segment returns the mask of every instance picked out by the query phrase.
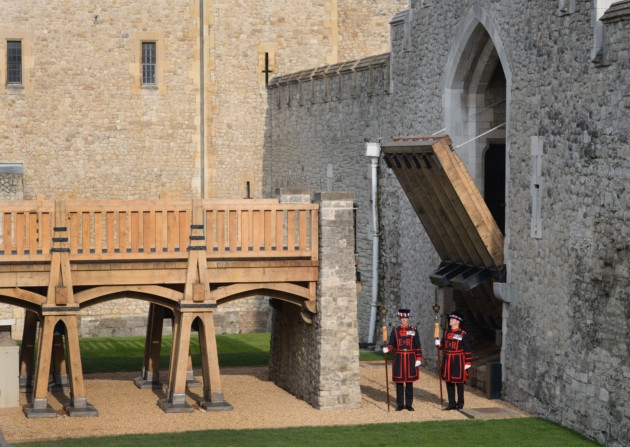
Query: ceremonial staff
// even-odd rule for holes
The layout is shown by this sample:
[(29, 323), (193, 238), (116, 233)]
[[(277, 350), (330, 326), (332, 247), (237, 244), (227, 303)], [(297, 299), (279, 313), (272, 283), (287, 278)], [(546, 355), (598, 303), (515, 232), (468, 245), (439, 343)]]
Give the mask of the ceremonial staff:
[[(439, 345), (436, 344), (437, 354), (437, 369), (439, 380), (440, 394), (440, 398), (441, 406), (444, 406), (442, 385), (441, 368)], [(434, 334), (434, 338), (438, 341), (440, 338), (440, 329), (438, 319), (438, 313), (440, 309), (439, 305), (435, 304), (433, 307), (435, 313)]]
[[(385, 368), (386, 384), (387, 401), (387, 405), (388, 413), (390, 410), (390, 400), (389, 389), (388, 370), (387, 357), (387, 353), (384, 353)], [(388, 343), (387, 325), (382, 327), (382, 332), (383, 346), (386, 347)]]

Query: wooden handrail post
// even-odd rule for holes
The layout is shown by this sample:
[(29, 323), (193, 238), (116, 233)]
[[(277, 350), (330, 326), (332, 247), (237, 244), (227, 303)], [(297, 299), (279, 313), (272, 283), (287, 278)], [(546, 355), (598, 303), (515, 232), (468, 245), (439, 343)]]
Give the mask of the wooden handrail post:
[(189, 252), (187, 274), (184, 295), (184, 301), (189, 302), (203, 302), (210, 297), (210, 290), (207, 275), (206, 242), (205, 238), (204, 213), (201, 199), (193, 199), (192, 204), (192, 209), (191, 224), (188, 251)]
[(55, 221), (53, 229), (53, 246), (51, 249), (51, 264), (49, 282), (47, 296), (47, 306), (65, 306), (74, 302), (69, 256), (69, 242), (65, 201), (57, 200), (55, 203)]

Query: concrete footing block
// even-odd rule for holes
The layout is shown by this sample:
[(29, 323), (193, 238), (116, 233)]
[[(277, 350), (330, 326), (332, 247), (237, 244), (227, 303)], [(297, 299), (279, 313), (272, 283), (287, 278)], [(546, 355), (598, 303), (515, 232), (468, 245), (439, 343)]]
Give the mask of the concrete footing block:
[(223, 391), (212, 391), (209, 393), (209, 400), (205, 400), (208, 396), (208, 395), (205, 395), (203, 400), (198, 401), (199, 406), (209, 411), (233, 411), (233, 406), (226, 401), (225, 401)]
[(189, 413), (194, 412), (194, 408), (186, 402), (185, 394), (175, 394), (169, 399), (162, 399), (158, 400), (158, 404), (161, 409), (166, 413)]
[(44, 418), (53, 418), (57, 417), (57, 412), (47, 403), (47, 399), (34, 399), (36, 400), (32, 403), (24, 405), (23, 410), (27, 418), (31, 419)]
[(70, 406), (66, 406), (65, 409), (70, 417), (96, 417), (99, 415), (98, 411), (95, 407), (88, 403), (84, 406), (80, 407)]
[(164, 387), (164, 383), (158, 380), (148, 380), (144, 379), (141, 377), (137, 377), (133, 379), (135, 385), (140, 389), (163, 389)]
[(95, 407), (88, 403), (85, 397), (74, 397), (72, 404), (64, 407), (64, 408), (70, 417), (94, 417), (98, 416), (98, 412)]
[(232, 411), (234, 406), (225, 401), (212, 402), (210, 401), (198, 401), (199, 406), (204, 409), (208, 411)]

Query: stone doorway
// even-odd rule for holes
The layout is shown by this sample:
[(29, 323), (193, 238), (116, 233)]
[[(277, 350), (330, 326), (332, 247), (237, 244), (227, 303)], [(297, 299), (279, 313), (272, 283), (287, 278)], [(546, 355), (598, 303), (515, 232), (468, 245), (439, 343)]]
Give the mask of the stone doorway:
[[(511, 73), (502, 43), (491, 19), (478, 5), (474, 5), (462, 21), (459, 34), (451, 51), (445, 69), (443, 96), (445, 126), (452, 139), (456, 150), (467, 167), (507, 243), (509, 236), (509, 221), (506, 217), (509, 206), (506, 199), (509, 185), (509, 141), (505, 138), (509, 128), (509, 114)], [(475, 365), (471, 385), (482, 388), (489, 382), (489, 365), (502, 361), (501, 347), (503, 335), (502, 318), (504, 304), (493, 295), (492, 280), (467, 292), (453, 290), (454, 305), (461, 308), (468, 317), (465, 329), (473, 334), (473, 357)]]

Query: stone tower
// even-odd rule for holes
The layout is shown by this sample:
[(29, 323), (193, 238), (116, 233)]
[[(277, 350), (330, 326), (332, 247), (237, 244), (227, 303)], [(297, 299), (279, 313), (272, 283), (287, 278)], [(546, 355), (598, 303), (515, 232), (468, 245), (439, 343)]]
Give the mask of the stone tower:
[[(0, 0), (0, 140), (0, 172), (20, 170), (22, 199), (51, 198), (102, 199), (156, 199), (160, 197), (262, 198), (264, 143), (268, 125), (266, 80), (273, 76), (389, 50), (389, 20), (408, 5), (408, 0), (326, 0), (315, 2), (276, 0), (227, 1), (219, 0), (162, 0), (146, 3), (128, 0), (36, 2)], [(116, 309), (98, 309), (83, 319), (83, 329), (95, 334), (100, 330), (89, 323), (109, 314), (113, 320), (137, 314), (138, 323), (131, 316), (120, 334), (143, 333), (144, 303), (131, 302)], [(226, 315), (224, 323), (218, 322), (218, 330), (254, 330), (266, 327), (268, 307), (262, 302), (260, 311), (238, 317)], [(254, 305), (240, 302), (235, 310), (253, 309)]]

